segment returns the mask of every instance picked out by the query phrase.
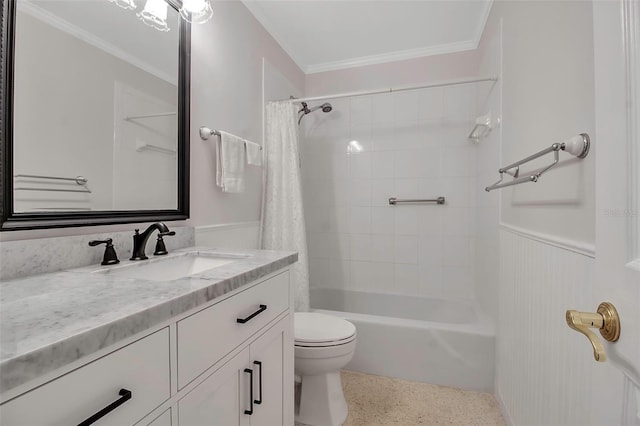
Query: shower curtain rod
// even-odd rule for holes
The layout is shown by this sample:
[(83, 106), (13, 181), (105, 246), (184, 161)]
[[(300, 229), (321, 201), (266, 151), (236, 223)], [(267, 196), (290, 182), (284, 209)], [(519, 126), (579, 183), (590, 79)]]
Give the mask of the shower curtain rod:
[(432, 83), (419, 85), (407, 86), (401, 86), (396, 88), (351, 92), (320, 96), (301, 98), (280, 100), (275, 102), (287, 102), (294, 103), (316, 101), (349, 97), (363, 96), (412, 90), (436, 87), (448, 86), (471, 83), (490, 81), (496, 82), (498, 80), (497, 76), (492, 76), (490, 77), (472, 78), (449, 80), (437, 81)]

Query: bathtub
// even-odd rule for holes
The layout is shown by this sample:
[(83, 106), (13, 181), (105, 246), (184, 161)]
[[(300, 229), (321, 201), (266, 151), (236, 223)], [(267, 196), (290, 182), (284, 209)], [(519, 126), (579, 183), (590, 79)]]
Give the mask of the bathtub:
[(313, 288), (311, 292), (311, 306), (313, 311), (338, 316), (351, 322), (357, 327), (357, 341), (355, 355), (345, 369), (354, 371), (479, 391), (494, 391), (494, 349), (495, 333), (490, 320), (472, 302), (335, 289)]

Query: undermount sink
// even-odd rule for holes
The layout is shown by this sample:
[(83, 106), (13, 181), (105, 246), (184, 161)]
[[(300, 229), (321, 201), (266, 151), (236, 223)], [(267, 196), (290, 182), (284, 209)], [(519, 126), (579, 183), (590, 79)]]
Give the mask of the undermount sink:
[(164, 258), (159, 258), (136, 262), (101, 270), (96, 272), (104, 273), (114, 277), (129, 278), (156, 281), (170, 281), (191, 276), (246, 258), (248, 256), (236, 255), (220, 255), (195, 252), (193, 253), (186, 253)]

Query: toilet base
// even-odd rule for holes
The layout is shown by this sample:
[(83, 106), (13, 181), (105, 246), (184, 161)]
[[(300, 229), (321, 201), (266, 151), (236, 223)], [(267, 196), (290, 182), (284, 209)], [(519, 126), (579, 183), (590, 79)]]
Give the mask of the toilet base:
[(339, 371), (335, 371), (329, 373), (310, 376), (302, 376), (299, 412), (295, 416), (296, 423), (317, 426), (338, 426), (343, 424), (347, 417), (348, 413), (348, 407), (344, 395)]

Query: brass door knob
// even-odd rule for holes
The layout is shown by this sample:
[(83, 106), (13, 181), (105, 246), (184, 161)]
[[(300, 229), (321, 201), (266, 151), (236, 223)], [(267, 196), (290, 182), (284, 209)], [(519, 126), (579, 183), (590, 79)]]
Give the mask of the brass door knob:
[(595, 360), (601, 362), (606, 361), (606, 354), (603, 345), (597, 336), (590, 328), (597, 328), (602, 336), (606, 341), (614, 342), (618, 340), (620, 335), (620, 323), (618, 313), (612, 303), (604, 302), (598, 306), (597, 313), (583, 312), (572, 310), (566, 310), (566, 320), (569, 327), (585, 335), (589, 340), (593, 347)]

